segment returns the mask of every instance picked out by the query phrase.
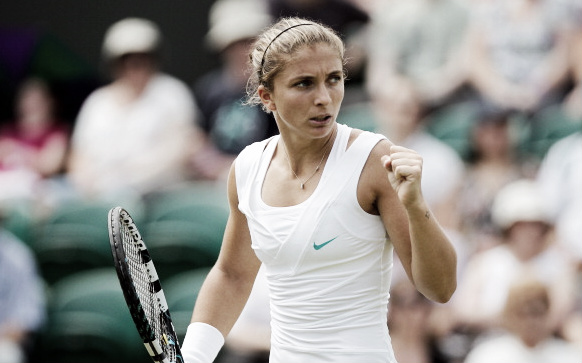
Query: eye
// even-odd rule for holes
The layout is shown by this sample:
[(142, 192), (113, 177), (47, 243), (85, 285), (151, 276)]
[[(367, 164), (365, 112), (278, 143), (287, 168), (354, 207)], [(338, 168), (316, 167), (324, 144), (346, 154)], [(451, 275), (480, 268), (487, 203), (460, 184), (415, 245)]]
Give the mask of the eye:
[(300, 80), (293, 85), (297, 86), (295, 87), (306, 88), (312, 85), (313, 84), (312, 80), (308, 79), (304, 79)]
[(333, 74), (329, 76), (329, 81), (331, 84), (335, 84), (343, 82), (343, 75), (341, 74)]

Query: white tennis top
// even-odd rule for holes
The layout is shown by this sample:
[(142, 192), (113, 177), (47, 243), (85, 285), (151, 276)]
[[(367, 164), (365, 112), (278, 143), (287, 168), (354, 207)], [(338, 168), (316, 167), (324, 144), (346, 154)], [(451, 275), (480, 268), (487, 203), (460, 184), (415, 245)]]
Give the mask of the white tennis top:
[(391, 345), (387, 325), (387, 308), (392, 267), (392, 245), (387, 238), (385, 228), (380, 217), (368, 214), (359, 205), (356, 194), (359, 177), (371, 150), (384, 136), (365, 132), (346, 150), (351, 128), (338, 124), (338, 134), (316, 190), (305, 202), (289, 207), (270, 207), (261, 200), (261, 187), (278, 140), (279, 136), (251, 145), (240, 154), (235, 164), (239, 208), (247, 217), (252, 239), (252, 247), (264, 265), (269, 286), (271, 303), (271, 363), (308, 362), (342, 362), (396, 363)]

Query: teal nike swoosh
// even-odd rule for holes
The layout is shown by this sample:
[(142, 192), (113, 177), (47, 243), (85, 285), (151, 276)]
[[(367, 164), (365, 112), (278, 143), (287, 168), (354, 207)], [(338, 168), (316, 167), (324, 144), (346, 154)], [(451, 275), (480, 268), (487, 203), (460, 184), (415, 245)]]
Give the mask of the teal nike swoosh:
[(313, 243), (313, 248), (316, 250), (318, 250), (322, 248), (333, 241), (337, 238), (339, 237), (337, 236), (323, 243), (319, 244)]

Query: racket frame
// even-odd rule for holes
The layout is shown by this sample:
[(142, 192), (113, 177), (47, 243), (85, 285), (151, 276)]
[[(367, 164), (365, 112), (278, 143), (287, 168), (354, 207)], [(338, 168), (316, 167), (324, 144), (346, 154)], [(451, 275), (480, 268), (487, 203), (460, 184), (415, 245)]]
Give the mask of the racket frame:
[[(108, 226), (111, 248), (115, 267), (121, 288), (132, 318), (146, 349), (155, 363), (184, 363), (163, 290), (152, 259), (137, 227), (129, 213), (123, 207), (115, 207), (108, 212)], [(141, 263), (145, 266), (148, 273), (148, 281), (155, 294), (155, 301), (158, 305), (160, 312), (160, 323), (165, 325), (169, 336), (163, 335), (157, 337), (152, 323), (149, 322), (133, 280), (127, 260), (127, 256), (123, 247), (122, 236), (124, 226), (130, 231), (132, 242), (138, 247)], [(164, 351), (163, 346), (174, 345), (176, 361), (171, 360)]]

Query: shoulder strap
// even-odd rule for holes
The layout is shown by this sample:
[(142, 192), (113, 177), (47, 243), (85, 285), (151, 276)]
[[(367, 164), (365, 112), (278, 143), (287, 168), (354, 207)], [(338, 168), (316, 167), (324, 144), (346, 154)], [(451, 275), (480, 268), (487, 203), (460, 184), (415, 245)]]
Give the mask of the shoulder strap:
[(236, 185), (239, 202), (239, 209), (244, 213), (250, 213), (249, 203), (250, 189), (255, 178), (261, 166), (262, 155), (271, 155), (273, 149), (277, 143), (276, 140), (280, 135), (276, 135), (262, 141), (253, 143), (241, 151), (235, 161), (235, 169)]

